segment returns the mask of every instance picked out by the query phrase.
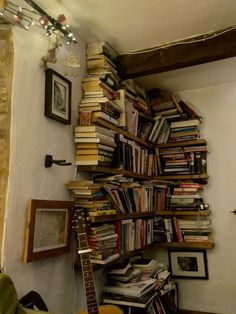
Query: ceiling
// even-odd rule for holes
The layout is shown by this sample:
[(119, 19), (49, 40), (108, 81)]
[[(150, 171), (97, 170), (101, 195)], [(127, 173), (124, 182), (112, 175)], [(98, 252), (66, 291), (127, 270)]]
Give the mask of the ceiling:
[[(87, 43), (100, 40), (109, 42), (119, 53), (127, 53), (135, 50), (139, 50), (197, 35), (217, 30), (236, 25), (236, 0), (124, 0), (49, 0), (38, 0), (53, 17), (64, 12), (72, 29)], [(174, 78), (180, 76), (188, 82), (191, 71), (187, 68), (157, 75), (152, 75), (141, 79), (138, 81), (146, 86), (154, 86), (160, 82), (160, 78), (173, 84)], [(193, 73), (197, 74), (199, 69), (205, 71), (205, 84), (207, 84), (207, 76), (208, 71), (214, 71), (215, 67), (209, 64), (193, 67)], [(224, 61), (218, 61), (213, 63), (220, 67), (220, 71), (224, 71)], [(226, 66), (229, 70), (232, 67), (226, 61)]]

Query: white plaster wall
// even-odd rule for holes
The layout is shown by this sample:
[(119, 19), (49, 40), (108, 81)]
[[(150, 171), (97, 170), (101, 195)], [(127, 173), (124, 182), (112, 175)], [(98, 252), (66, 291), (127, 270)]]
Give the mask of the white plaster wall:
[(55, 313), (72, 313), (76, 309), (84, 307), (83, 298), (83, 287), (81, 283), (81, 274), (73, 272), (72, 262), (74, 257), (73, 253), (40, 261), (24, 264), (22, 260), (26, 211), (26, 206), (29, 199), (68, 200), (70, 196), (64, 186), (67, 181), (73, 179), (76, 173), (76, 167), (73, 165), (69, 167), (61, 167), (54, 165), (50, 168), (44, 168), (44, 159), (46, 154), (51, 154), (57, 159), (65, 159), (74, 163), (73, 125), (77, 122), (78, 105), (81, 95), (80, 81), (85, 74), (85, 44), (80, 40), (77, 46), (72, 46), (73, 51), (77, 53), (81, 64), (79, 71), (67, 69), (62, 64), (62, 56), (71, 48), (66, 45), (59, 52), (58, 62), (53, 68), (64, 76), (66, 71), (79, 73), (79, 78), (69, 78), (72, 82), (72, 124), (68, 126), (44, 117), (44, 87), (45, 81), (44, 72), (40, 64), (41, 57), (46, 54), (48, 45), (45, 34), (40, 34), (37, 30), (27, 32), (17, 28), (14, 31), (14, 47), (15, 53), (12, 101), (11, 142), (10, 173), (5, 222), (5, 234), (3, 252), (3, 263), (5, 270), (13, 279), (20, 297), (31, 290), (35, 290), (40, 293), (48, 306)]
[[(228, 211), (236, 209), (236, 165), (235, 161), (236, 147), (236, 81), (229, 83), (181, 92), (180, 94), (185, 101), (187, 101), (199, 110), (204, 118), (201, 130), (202, 137), (207, 139), (210, 153), (208, 155), (208, 172), (210, 177), (208, 185), (205, 188), (205, 200), (210, 204), (212, 224), (214, 229), (213, 236), (216, 244), (215, 248), (207, 251), (208, 257), (209, 280), (178, 280), (179, 286), (180, 308), (225, 314), (235, 314), (236, 310), (236, 253), (235, 249), (236, 231), (236, 217)], [(169, 261), (165, 250), (154, 251), (154, 250), (150, 253), (155, 256), (160, 260), (167, 262)]]

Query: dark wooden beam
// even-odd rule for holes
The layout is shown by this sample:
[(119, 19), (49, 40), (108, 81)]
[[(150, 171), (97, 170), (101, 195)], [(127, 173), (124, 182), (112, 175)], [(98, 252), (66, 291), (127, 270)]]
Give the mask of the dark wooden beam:
[(119, 63), (119, 74), (122, 79), (134, 78), (151, 74), (159, 73), (186, 67), (205, 63), (236, 56), (236, 31), (233, 27), (228, 29), (219, 31), (209, 34), (193, 37), (177, 43), (176, 42), (171, 45), (171, 42), (168, 46), (157, 48), (152, 51), (147, 51), (143, 53), (136, 53), (120, 55), (118, 59)]

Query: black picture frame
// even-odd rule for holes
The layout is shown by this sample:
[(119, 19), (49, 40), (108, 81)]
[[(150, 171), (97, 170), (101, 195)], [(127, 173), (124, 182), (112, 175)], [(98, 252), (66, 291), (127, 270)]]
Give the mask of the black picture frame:
[(70, 124), (71, 122), (71, 82), (60, 74), (55, 71), (51, 69), (47, 69), (45, 72), (45, 116), (49, 118), (57, 121), (64, 124)]
[(202, 250), (176, 249), (168, 249), (169, 265), (172, 278), (193, 279), (209, 279), (208, 271), (207, 258), (207, 254), (206, 250)]

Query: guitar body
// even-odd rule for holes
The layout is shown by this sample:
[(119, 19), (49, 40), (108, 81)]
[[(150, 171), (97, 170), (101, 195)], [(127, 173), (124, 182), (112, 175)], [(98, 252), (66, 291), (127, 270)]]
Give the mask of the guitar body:
[[(98, 307), (99, 313), (100, 314), (123, 314), (123, 312), (119, 307), (112, 305), (103, 305)], [(76, 314), (88, 314), (87, 310), (83, 310)]]

